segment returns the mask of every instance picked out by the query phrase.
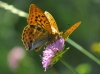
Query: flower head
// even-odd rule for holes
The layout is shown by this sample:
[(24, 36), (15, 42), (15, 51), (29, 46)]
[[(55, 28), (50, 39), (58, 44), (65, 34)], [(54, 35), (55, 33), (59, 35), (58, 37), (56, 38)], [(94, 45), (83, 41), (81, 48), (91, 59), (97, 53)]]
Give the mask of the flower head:
[(8, 57), (8, 64), (11, 70), (14, 71), (18, 68), (19, 64), (19, 61), (25, 57), (25, 52), (23, 48), (18, 46), (19, 47), (15, 47), (9, 52)]
[(61, 52), (63, 50), (64, 44), (64, 40), (61, 36), (57, 41), (52, 43), (53, 44), (48, 45), (43, 52), (42, 61), (43, 68), (45, 68), (45, 72), (47, 68), (51, 65), (52, 65), (53, 58), (57, 56), (56, 54), (57, 52)]

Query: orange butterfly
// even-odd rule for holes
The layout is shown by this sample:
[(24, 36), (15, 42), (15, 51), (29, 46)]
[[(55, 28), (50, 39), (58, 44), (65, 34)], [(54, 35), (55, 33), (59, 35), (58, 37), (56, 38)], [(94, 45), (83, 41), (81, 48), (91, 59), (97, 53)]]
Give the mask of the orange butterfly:
[(53, 40), (60, 35), (62, 35), (65, 39), (68, 38), (69, 35), (79, 26), (81, 22), (79, 22), (74, 25), (66, 31), (64, 33), (60, 32), (59, 31), (56, 23), (54, 19), (50, 13), (46, 11), (43, 13), (36, 5), (32, 4), (31, 3), (29, 10), (29, 15), (27, 20), (28, 24), (24, 29), (22, 34), (22, 38), (23, 44), (24, 44), (26, 49), (29, 50), (35, 49), (37, 50), (43, 45), (50, 40)]

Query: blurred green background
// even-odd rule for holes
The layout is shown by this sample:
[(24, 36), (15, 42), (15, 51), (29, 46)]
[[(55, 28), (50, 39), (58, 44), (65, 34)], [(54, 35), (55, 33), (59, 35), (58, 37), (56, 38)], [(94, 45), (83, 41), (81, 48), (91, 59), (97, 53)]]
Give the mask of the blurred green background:
[[(0, 0), (10, 5), (12, 5), (16, 8), (28, 13), (30, 4), (34, 4), (38, 6), (42, 11), (47, 11), (51, 13), (55, 19), (58, 25), (60, 31), (64, 31), (70, 27), (74, 24), (79, 21), (82, 21), (82, 23), (70, 36), (71, 39), (80, 45), (99, 59), (100, 59), (100, 0)], [(41, 56), (41, 52), (37, 52), (37, 54), (34, 50), (32, 51), (26, 51), (21, 40), (21, 36), (23, 29), (27, 24), (27, 19), (23, 17), (18, 16), (18, 15), (11, 12), (3, 8), (0, 8), (0, 74), (73, 74), (73, 72), (67, 68), (64, 64), (59, 61), (51, 68), (49, 68), (45, 73), (44, 70), (42, 67), (41, 60), (40, 54)], [(64, 54), (62, 58), (81, 74), (100, 74), (100, 65), (99, 65), (81, 52), (75, 48), (71, 45), (66, 42), (66, 47), (70, 47), (70, 50), (69, 50)], [(16, 62), (15, 61), (15, 65), (17, 62), (19, 65), (19, 66), (14, 68), (10, 67), (9, 68), (9, 55), (12, 50), (16, 48), (17, 47), (18, 47), (23, 50), (22, 52), (24, 52), (24, 57)], [(17, 55), (19, 55), (20, 50), (19, 52), (16, 52)], [(11, 58), (13, 55), (10, 56)], [(71, 25), (68, 25), (69, 24)], [(22, 53), (21, 54), (22, 55)]]

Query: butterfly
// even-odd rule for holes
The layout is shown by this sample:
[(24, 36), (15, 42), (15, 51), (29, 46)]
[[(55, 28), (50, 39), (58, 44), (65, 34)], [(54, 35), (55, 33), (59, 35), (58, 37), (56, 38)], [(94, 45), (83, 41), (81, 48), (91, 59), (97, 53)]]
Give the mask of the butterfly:
[(27, 20), (28, 24), (24, 29), (22, 33), (22, 41), (26, 49), (29, 50), (35, 49), (36, 51), (40, 49), (44, 44), (52, 40), (53, 40), (53, 41), (59, 37), (59, 35), (62, 35), (66, 40), (70, 34), (79, 26), (81, 22), (79, 22), (74, 25), (63, 33), (64, 32), (59, 32), (56, 22), (53, 17), (50, 13), (46, 11), (43, 13), (41, 9), (38, 8), (35, 4), (31, 4), (29, 10), (29, 15)]

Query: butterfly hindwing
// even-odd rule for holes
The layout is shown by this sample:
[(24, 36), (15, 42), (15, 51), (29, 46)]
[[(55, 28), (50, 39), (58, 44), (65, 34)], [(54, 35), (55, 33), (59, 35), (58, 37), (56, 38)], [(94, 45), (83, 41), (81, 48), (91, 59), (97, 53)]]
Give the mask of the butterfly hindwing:
[(24, 29), (22, 35), (22, 39), (23, 43), (28, 51), (29, 50), (35, 49), (37, 52), (45, 43), (50, 44), (50, 43), (55, 41), (58, 40), (59, 36), (61, 36), (65, 39), (67, 39), (70, 34), (79, 26), (81, 22), (79, 22), (75, 24), (70, 28), (63, 33), (64, 32), (59, 32), (56, 22), (52, 15), (48, 12), (46, 11), (43, 13), (36, 5), (32, 4), (31, 3), (29, 10), (29, 15), (27, 20), (28, 24)]
[(27, 20), (28, 24), (24, 29), (22, 35), (22, 40), (26, 48), (26, 49), (30, 50), (40, 47), (42, 45), (48, 40), (49, 36), (52, 32), (50, 24), (46, 16), (45, 15), (36, 5), (32, 4), (31, 3), (29, 10), (29, 15)]

